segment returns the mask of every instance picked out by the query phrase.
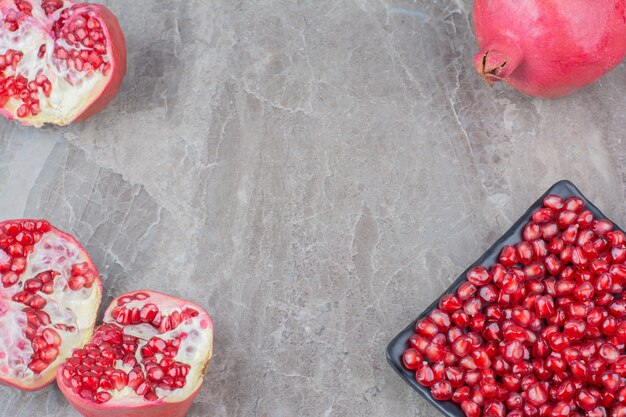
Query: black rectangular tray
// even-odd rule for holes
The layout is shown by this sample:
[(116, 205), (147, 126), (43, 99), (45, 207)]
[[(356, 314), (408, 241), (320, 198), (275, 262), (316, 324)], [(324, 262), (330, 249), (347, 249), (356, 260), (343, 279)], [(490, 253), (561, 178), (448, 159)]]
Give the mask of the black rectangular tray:
[[(416, 322), (429, 314), (433, 309), (437, 308), (440, 298), (451, 293), (455, 293), (460, 284), (465, 281), (466, 272), (477, 266), (484, 266), (488, 268), (498, 262), (500, 252), (504, 246), (516, 244), (522, 240), (522, 229), (530, 219), (533, 212), (542, 206), (544, 197), (549, 194), (557, 194), (566, 199), (573, 196), (580, 197), (585, 203), (585, 208), (591, 211), (596, 219), (606, 219), (605, 215), (582, 194), (572, 182), (563, 179), (552, 186), (514, 223), (512, 227), (489, 248), (480, 258), (466, 269), (444, 293), (438, 298), (389, 343), (386, 352), (387, 359), (392, 368), (415, 390), (443, 414), (450, 417), (463, 417), (464, 413), (458, 405), (451, 401), (437, 401), (431, 396), (430, 389), (419, 385), (414, 377), (415, 372), (404, 369), (402, 362), (402, 355), (408, 346), (409, 338), (413, 335)], [(624, 231), (614, 223), (614, 230)]]

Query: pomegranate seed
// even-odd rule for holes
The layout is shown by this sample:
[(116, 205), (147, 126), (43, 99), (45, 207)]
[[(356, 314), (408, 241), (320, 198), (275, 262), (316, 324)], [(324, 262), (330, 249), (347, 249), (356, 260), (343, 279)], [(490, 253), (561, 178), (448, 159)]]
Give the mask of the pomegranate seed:
[(557, 212), (563, 209), (564, 205), (564, 201), (562, 197), (554, 194), (549, 194), (544, 198), (543, 203), (544, 206), (551, 209), (556, 212)]
[(526, 392), (527, 394), (527, 401), (534, 406), (538, 406), (548, 401), (548, 393), (543, 383), (535, 383), (530, 386)]
[(517, 253), (515, 248), (507, 245), (503, 247), (499, 259), (502, 265), (506, 267), (511, 267), (515, 266), (518, 262)]
[(452, 398), (453, 392), (453, 387), (449, 382), (445, 381), (439, 381), (432, 385), (431, 392), (432, 396), (437, 400), (442, 401), (446, 401)]
[(533, 241), (542, 237), (542, 229), (540, 225), (536, 223), (532, 222), (529, 222), (524, 228), (522, 233), (525, 241), (529, 242)]
[(426, 387), (431, 387), (435, 382), (435, 377), (432, 369), (428, 364), (424, 364), (419, 367), (416, 373), (416, 378), (417, 382)]
[(416, 332), (424, 337), (431, 338), (437, 334), (439, 330), (437, 326), (431, 318), (426, 318), (419, 320), (416, 324)]
[(482, 266), (478, 266), (470, 270), (466, 275), (466, 279), (471, 283), (476, 286), (482, 286), (487, 284), (491, 282), (492, 278), (489, 272), (486, 268)]
[(552, 220), (554, 218), (555, 214), (554, 210), (550, 208), (546, 207), (547, 208), (542, 208), (535, 211), (532, 216), (532, 220), (537, 223), (545, 223)]
[(403, 354), (402, 358), (404, 367), (410, 370), (415, 370), (421, 365), (423, 361), (423, 357), (417, 350), (413, 348), (408, 348)]
[[(451, 324), (451, 320), (449, 315), (441, 310), (435, 308), (428, 317), (433, 321), (440, 331), (445, 332), (450, 328)], [(165, 348), (161, 349), (161, 351)]]
[(525, 265), (531, 262), (533, 258), (534, 254), (533, 255), (532, 245), (526, 241), (521, 241), (516, 247), (517, 257), (520, 263)]

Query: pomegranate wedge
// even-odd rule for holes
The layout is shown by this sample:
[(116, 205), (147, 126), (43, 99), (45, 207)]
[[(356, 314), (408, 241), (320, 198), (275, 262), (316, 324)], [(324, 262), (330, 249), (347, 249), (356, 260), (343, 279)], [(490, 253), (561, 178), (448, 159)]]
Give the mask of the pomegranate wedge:
[(124, 37), (116, 17), (105, 6), (88, 3), (77, 3), (66, 0), (0, 0), (0, 20), (4, 27), (0, 34), (0, 114), (10, 119), (18, 119), (24, 125), (40, 126), (46, 123), (64, 125), (85, 119), (104, 108), (117, 92), (125, 75), (126, 65), (126, 53)]
[(82, 349), (75, 350), (72, 356), (58, 369), (57, 380), (59, 387), (70, 403), (84, 416), (128, 417), (151, 416), (183, 417), (187, 412), (200, 388), (212, 355), (213, 325), (211, 317), (199, 306), (193, 303), (153, 291), (138, 291), (120, 296), (114, 300), (105, 313), (104, 324), (97, 328), (91, 341)]
[(58, 230), (43, 220), (13, 220), (0, 223), (0, 382), (25, 390), (38, 390), (54, 380), (57, 368), (70, 356), (73, 349), (83, 346), (91, 337), (101, 297), (102, 288), (98, 273), (88, 254), (74, 238)]

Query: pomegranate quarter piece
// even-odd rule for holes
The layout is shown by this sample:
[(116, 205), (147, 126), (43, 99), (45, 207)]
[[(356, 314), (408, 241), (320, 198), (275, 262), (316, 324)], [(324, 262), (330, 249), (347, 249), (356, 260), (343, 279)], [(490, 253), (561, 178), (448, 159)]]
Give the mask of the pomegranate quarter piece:
[(17, 119), (24, 125), (41, 126), (46, 123), (64, 125), (83, 120), (103, 109), (119, 90), (126, 71), (126, 51), (124, 37), (116, 17), (105, 6), (88, 3), (78, 3), (66, 0), (0, 0), (0, 20), (3, 26), (0, 36), (0, 113), (9, 119)]
[(24, 390), (38, 390), (54, 380), (57, 368), (70, 356), (73, 349), (83, 346), (91, 337), (101, 297), (102, 288), (97, 269), (81, 245), (72, 237), (51, 226), (46, 220), (13, 220), (0, 223), (0, 383), (11, 385)]
[(138, 291), (115, 298), (105, 313), (102, 325), (97, 328), (91, 341), (82, 349), (75, 350), (72, 356), (58, 370), (57, 381), (61, 390), (73, 407), (86, 417), (134, 417), (145, 416), (182, 417), (186, 414), (199, 390), (212, 355), (213, 325), (211, 317), (199, 306), (193, 303), (153, 291)]

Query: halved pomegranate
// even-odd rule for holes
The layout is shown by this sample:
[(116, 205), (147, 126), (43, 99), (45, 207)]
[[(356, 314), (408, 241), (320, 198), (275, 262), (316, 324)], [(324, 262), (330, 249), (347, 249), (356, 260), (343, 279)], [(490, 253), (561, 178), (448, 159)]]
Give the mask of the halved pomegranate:
[(102, 293), (102, 286), (97, 269), (84, 249), (74, 238), (53, 227), (46, 220), (13, 220), (0, 223), (0, 383), (11, 385), (24, 390), (38, 390), (54, 380), (57, 368), (70, 356), (73, 349), (84, 345), (91, 337)]
[(119, 90), (126, 68), (126, 51), (124, 37), (116, 17), (105, 6), (88, 3), (77, 3), (66, 0), (0, 0), (0, 19), (4, 29), (0, 32), (0, 114), (10, 119), (18, 119), (24, 125), (40, 126), (46, 123), (64, 125), (86, 119), (104, 108)]
[(102, 416), (111, 417), (159, 416), (182, 417), (186, 414), (200, 388), (212, 355), (213, 325), (211, 317), (199, 306), (193, 303), (153, 291), (138, 291), (115, 298), (105, 313), (104, 324), (97, 328), (91, 341), (82, 349), (75, 350), (72, 356), (58, 369), (57, 382), (67, 399), (83, 416), (92, 417)]

